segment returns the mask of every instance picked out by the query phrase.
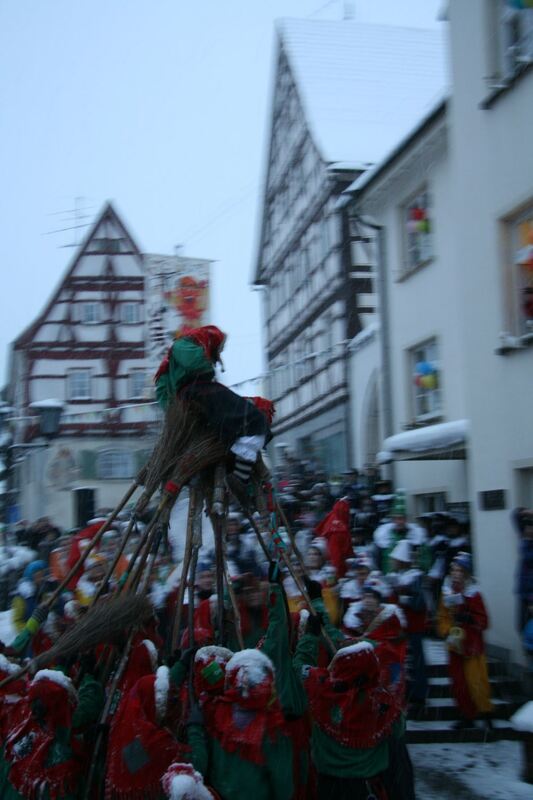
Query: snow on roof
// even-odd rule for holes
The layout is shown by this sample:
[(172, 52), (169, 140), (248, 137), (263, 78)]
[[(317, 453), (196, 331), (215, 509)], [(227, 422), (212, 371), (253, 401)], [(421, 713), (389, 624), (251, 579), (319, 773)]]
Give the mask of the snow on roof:
[(384, 451), (393, 455), (399, 452), (423, 453), (433, 450), (441, 450), (463, 443), (467, 440), (470, 429), (470, 421), (464, 419), (431, 425), (421, 428), (400, 433), (387, 438), (384, 443)]
[(334, 21), (299, 19), (281, 19), (276, 25), (295, 78), (313, 137), (326, 161), (357, 163), (363, 168), (379, 162), (435, 103), (449, 83), (444, 31), (366, 24), (349, 21)]

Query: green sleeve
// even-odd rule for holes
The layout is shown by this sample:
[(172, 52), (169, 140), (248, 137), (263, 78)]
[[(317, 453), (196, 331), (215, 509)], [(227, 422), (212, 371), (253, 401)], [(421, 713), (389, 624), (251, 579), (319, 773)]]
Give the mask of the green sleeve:
[(291, 665), (291, 657), (289, 645), (288, 622), (282, 587), (277, 584), (271, 584), (269, 588), (270, 595), (269, 616), (269, 624), (261, 650), (270, 658), (274, 665), (276, 677), (276, 688), (284, 714), (301, 715), (306, 711), (307, 701), (299, 679), (295, 674)]
[(214, 376), (214, 367), (201, 346), (186, 338), (181, 338), (174, 342), (170, 354), (168, 371), (159, 377), (156, 384), (156, 397), (161, 406), (166, 407), (179, 388), (190, 380), (201, 375), (210, 378)]
[(313, 608), (322, 615), (324, 629), (335, 644), (338, 644), (344, 637), (343, 633), (332, 624), (324, 602), (322, 598), (317, 598), (312, 601)]
[(34, 634), (28, 627), (24, 627), (20, 633), (16, 637), (10, 645), (10, 648), (18, 654), (24, 653), (29, 645), (32, 639)]
[(73, 729), (81, 728), (96, 722), (99, 718), (104, 705), (104, 693), (103, 688), (99, 682), (91, 675), (86, 675), (83, 679), (78, 692), (78, 703), (73, 715), (72, 724)]
[(207, 736), (204, 725), (192, 724), (187, 726), (187, 739), (191, 749), (191, 761), (193, 766), (204, 778), (207, 776), (208, 764), (208, 749)]
[(265, 738), (264, 748), (266, 763), (266, 768), (269, 776), (270, 790), (269, 797), (273, 800), (291, 800), (293, 793), (293, 772), (292, 747), (289, 738), (280, 734), (273, 743)]
[(179, 688), (183, 683), (186, 677), (187, 671), (182, 662), (178, 660), (171, 668), (169, 674), (169, 680), (173, 683), (175, 687)]
[(300, 637), (292, 663), (293, 669), (301, 679), (303, 666), (317, 666), (318, 656), (319, 637), (308, 633)]

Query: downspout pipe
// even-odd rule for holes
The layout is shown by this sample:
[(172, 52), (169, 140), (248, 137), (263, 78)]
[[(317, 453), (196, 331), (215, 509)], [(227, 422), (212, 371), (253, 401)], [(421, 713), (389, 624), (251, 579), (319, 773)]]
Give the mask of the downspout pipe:
[[(393, 435), (392, 391), (390, 334), (389, 319), (389, 305), (387, 275), (387, 258), (385, 226), (372, 222), (356, 213), (355, 218), (363, 226), (371, 229), (376, 233), (377, 251), (377, 275), (379, 306), (380, 338), (382, 363), (383, 367), (382, 374), (382, 396), (384, 431), (384, 439)], [(395, 461), (389, 465), (390, 478), (394, 486), (395, 478)], [(355, 203), (358, 197), (354, 197)]]

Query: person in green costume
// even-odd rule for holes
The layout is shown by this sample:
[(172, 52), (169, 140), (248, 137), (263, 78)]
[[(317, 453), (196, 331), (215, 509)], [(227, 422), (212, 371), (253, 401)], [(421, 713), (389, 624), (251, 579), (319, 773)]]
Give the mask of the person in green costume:
[(381, 687), (379, 680), (379, 664), (371, 643), (362, 642), (339, 649), (326, 669), (315, 668), (317, 650), (310, 655), (307, 642), (303, 641), (298, 645), (293, 666), (300, 672), (309, 702), (313, 721), (311, 745), (312, 758), (318, 775), (318, 797), (334, 797), (338, 800), (367, 800), (368, 796), (385, 797), (382, 776), (388, 766), (388, 738), (394, 720), (395, 708), (388, 692)]
[(398, 490), (391, 511), (391, 520), (383, 522), (374, 532), (373, 538), (374, 542), (374, 558), (377, 568), (385, 575), (392, 571), (393, 567), (391, 556), (392, 551), (401, 540), (406, 539), (413, 549), (414, 557), (414, 562), (419, 569), (427, 572), (431, 563), (431, 554), (427, 544), (427, 532), (420, 526), (407, 521), (406, 500), (403, 490)]
[(163, 409), (167, 409), (177, 395), (185, 404), (192, 403), (196, 411), (215, 435), (225, 444), (234, 457), (233, 475), (242, 485), (247, 483), (259, 452), (271, 438), (269, 423), (274, 412), (272, 404), (262, 398), (244, 398), (215, 380), (215, 367), (220, 358), (227, 336), (215, 326), (209, 325), (198, 328), (186, 330), (178, 335), (161, 364), (155, 376), (156, 397)]

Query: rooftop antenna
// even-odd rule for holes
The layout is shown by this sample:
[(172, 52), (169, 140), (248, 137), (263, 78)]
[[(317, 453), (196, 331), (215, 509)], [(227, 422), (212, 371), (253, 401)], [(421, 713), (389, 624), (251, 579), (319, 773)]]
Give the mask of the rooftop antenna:
[(174, 246), (174, 255), (177, 256), (182, 256), (183, 254), (184, 249), (184, 245), (180, 243), (179, 243)]
[(95, 207), (91, 206), (86, 206), (82, 204), (88, 199), (81, 196), (74, 197), (74, 208), (68, 209), (63, 211), (51, 212), (48, 216), (67, 215), (63, 221), (68, 225), (65, 227), (45, 232), (41, 235), (50, 235), (62, 232), (73, 231), (73, 241), (67, 244), (59, 245), (60, 248), (73, 247), (78, 247), (80, 242), (80, 230), (89, 226), (90, 222), (83, 222), (83, 220), (91, 219), (92, 215), (83, 213)]
[(350, 2), (349, 0), (345, 0), (343, 4), (343, 19), (347, 21), (355, 19), (356, 13), (356, 9), (355, 2)]

